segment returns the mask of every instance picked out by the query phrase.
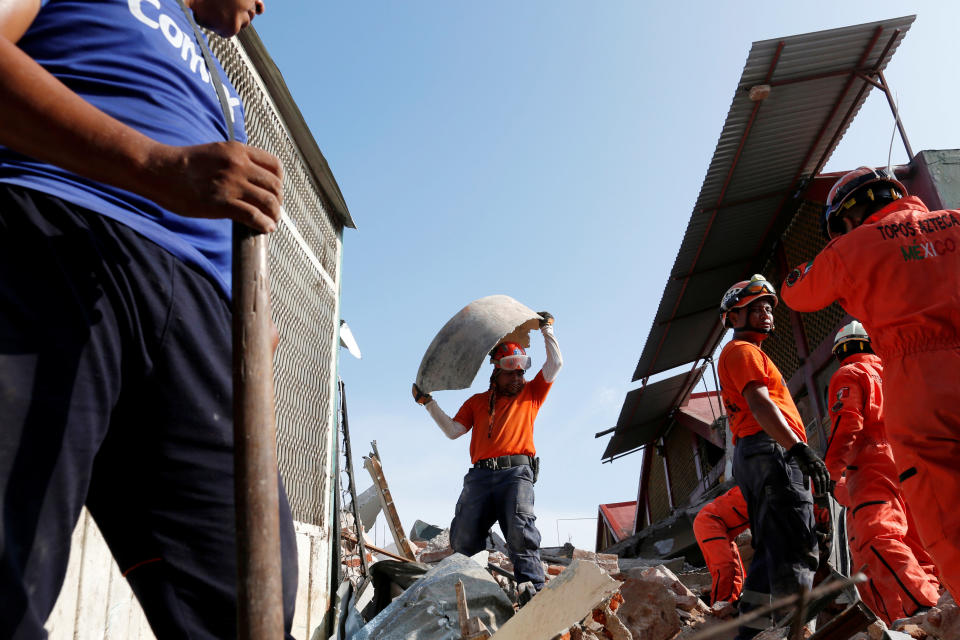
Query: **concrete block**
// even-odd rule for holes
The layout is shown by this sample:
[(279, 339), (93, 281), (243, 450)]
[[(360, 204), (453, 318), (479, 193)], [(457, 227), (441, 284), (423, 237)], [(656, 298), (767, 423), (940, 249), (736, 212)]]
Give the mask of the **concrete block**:
[(453, 549), (449, 548), (437, 551), (425, 551), (420, 554), (420, 562), (429, 564), (438, 562), (454, 554)]
[(496, 633), (495, 640), (549, 640), (558, 634), (565, 633), (572, 626), (590, 614), (592, 610), (614, 593), (619, 585), (595, 564), (575, 559), (564, 572), (552, 580), (525, 606)]
[(633, 569), (627, 575), (635, 576), (639, 572), (638, 578), (642, 580), (655, 581), (667, 587), (677, 598), (677, 606), (687, 611), (697, 611), (704, 614), (709, 613), (709, 607), (695, 594), (680, 581), (675, 574), (663, 565), (642, 570)]
[(920, 625), (923, 630), (934, 637), (943, 640), (952, 640), (960, 638), (960, 608), (955, 604), (944, 604), (931, 609), (926, 615)]
[(625, 624), (634, 637), (646, 640), (669, 640), (681, 629), (681, 621), (677, 612), (675, 595), (667, 586), (656, 581), (642, 579), (638, 577), (630, 577), (620, 588), (624, 601), (618, 611), (618, 616)]

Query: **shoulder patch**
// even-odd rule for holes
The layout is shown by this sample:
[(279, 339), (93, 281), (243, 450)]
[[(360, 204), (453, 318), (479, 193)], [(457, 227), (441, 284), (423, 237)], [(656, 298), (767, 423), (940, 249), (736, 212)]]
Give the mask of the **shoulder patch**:
[(793, 269), (788, 275), (786, 279), (786, 286), (791, 287), (797, 282), (805, 276), (808, 271), (813, 267), (813, 260), (812, 260)]

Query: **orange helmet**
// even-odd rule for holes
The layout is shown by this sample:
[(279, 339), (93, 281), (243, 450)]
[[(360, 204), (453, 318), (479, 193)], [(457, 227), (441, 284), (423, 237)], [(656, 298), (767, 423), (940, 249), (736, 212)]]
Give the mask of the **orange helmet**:
[(502, 342), (490, 353), (491, 362), (497, 369), (512, 370), (516, 370), (520, 369), (525, 370), (530, 368), (532, 361), (520, 344), (513, 342)]
[(729, 288), (723, 297), (720, 305), (721, 321), (724, 327), (729, 327), (727, 316), (729, 311), (747, 306), (755, 300), (766, 297), (772, 298), (772, 303), (775, 308), (778, 303), (775, 287), (761, 274), (755, 274), (751, 279), (738, 282)]
[(878, 170), (863, 166), (855, 170), (847, 173), (836, 181), (828, 194), (825, 205), (823, 222), (826, 235), (831, 239), (844, 232), (841, 221), (843, 212), (856, 204), (869, 201), (874, 202), (886, 200), (891, 201), (907, 196), (908, 192), (904, 185), (890, 172), (885, 169)]

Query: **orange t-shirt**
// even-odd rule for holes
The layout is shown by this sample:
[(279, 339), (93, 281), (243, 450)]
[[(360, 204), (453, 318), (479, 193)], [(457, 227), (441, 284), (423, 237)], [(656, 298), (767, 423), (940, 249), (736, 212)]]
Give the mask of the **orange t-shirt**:
[(496, 399), (493, 426), (490, 430), (489, 391), (473, 395), (463, 405), (453, 419), (469, 430), (473, 429), (470, 448), (471, 462), (498, 456), (524, 454), (533, 457), (536, 453), (533, 441), (534, 421), (552, 385), (545, 380), (541, 371), (533, 379), (526, 383), (516, 396), (501, 396)]
[(757, 346), (749, 342), (734, 339), (725, 346), (720, 355), (717, 366), (722, 395), (727, 410), (730, 427), (734, 443), (740, 438), (762, 432), (762, 428), (753, 415), (742, 393), (749, 383), (756, 381), (767, 387), (770, 397), (780, 410), (790, 427), (801, 441), (807, 442), (805, 429), (793, 399), (783, 380), (782, 375), (769, 357)]

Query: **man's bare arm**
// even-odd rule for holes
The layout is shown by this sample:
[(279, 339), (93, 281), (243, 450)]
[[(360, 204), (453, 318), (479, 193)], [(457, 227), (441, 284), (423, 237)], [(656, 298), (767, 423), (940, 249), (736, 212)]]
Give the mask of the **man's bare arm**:
[(766, 433), (785, 449), (790, 450), (800, 440), (790, 427), (779, 408), (770, 397), (767, 387), (761, 383), (755, 381), (748, 384), (744, 390), (743, 395), (754, 417)]
[(282, 170), (278, 159), (267, 152), (239, 143), (218, 142), (193, 146), (177, 147), (159, 143), (95, 108), (55, 78), (15, 45), (39, 11), (39, 0), (0, 0), (0, 109), (0, 143), (33, 158), (59, 166), (87, 178), (137, 193), (176, 213), (191, 217), (232, 219), (260, 231), (272, 231), (279, 219), (282, 196)]
[(767, 387), (759, 382), (755, 381), (748, 384), (743, 393), (751, 412), (765, 432), (787, 451), (787, 458), (794, 458), (804, 475), (812, 480), (814, 496), (819, 496), (827, 493), (830, 483), (830, 477), (826, 466), (816, 453), (800, 440), (789, 426), (780, 410), (770, 397)]

